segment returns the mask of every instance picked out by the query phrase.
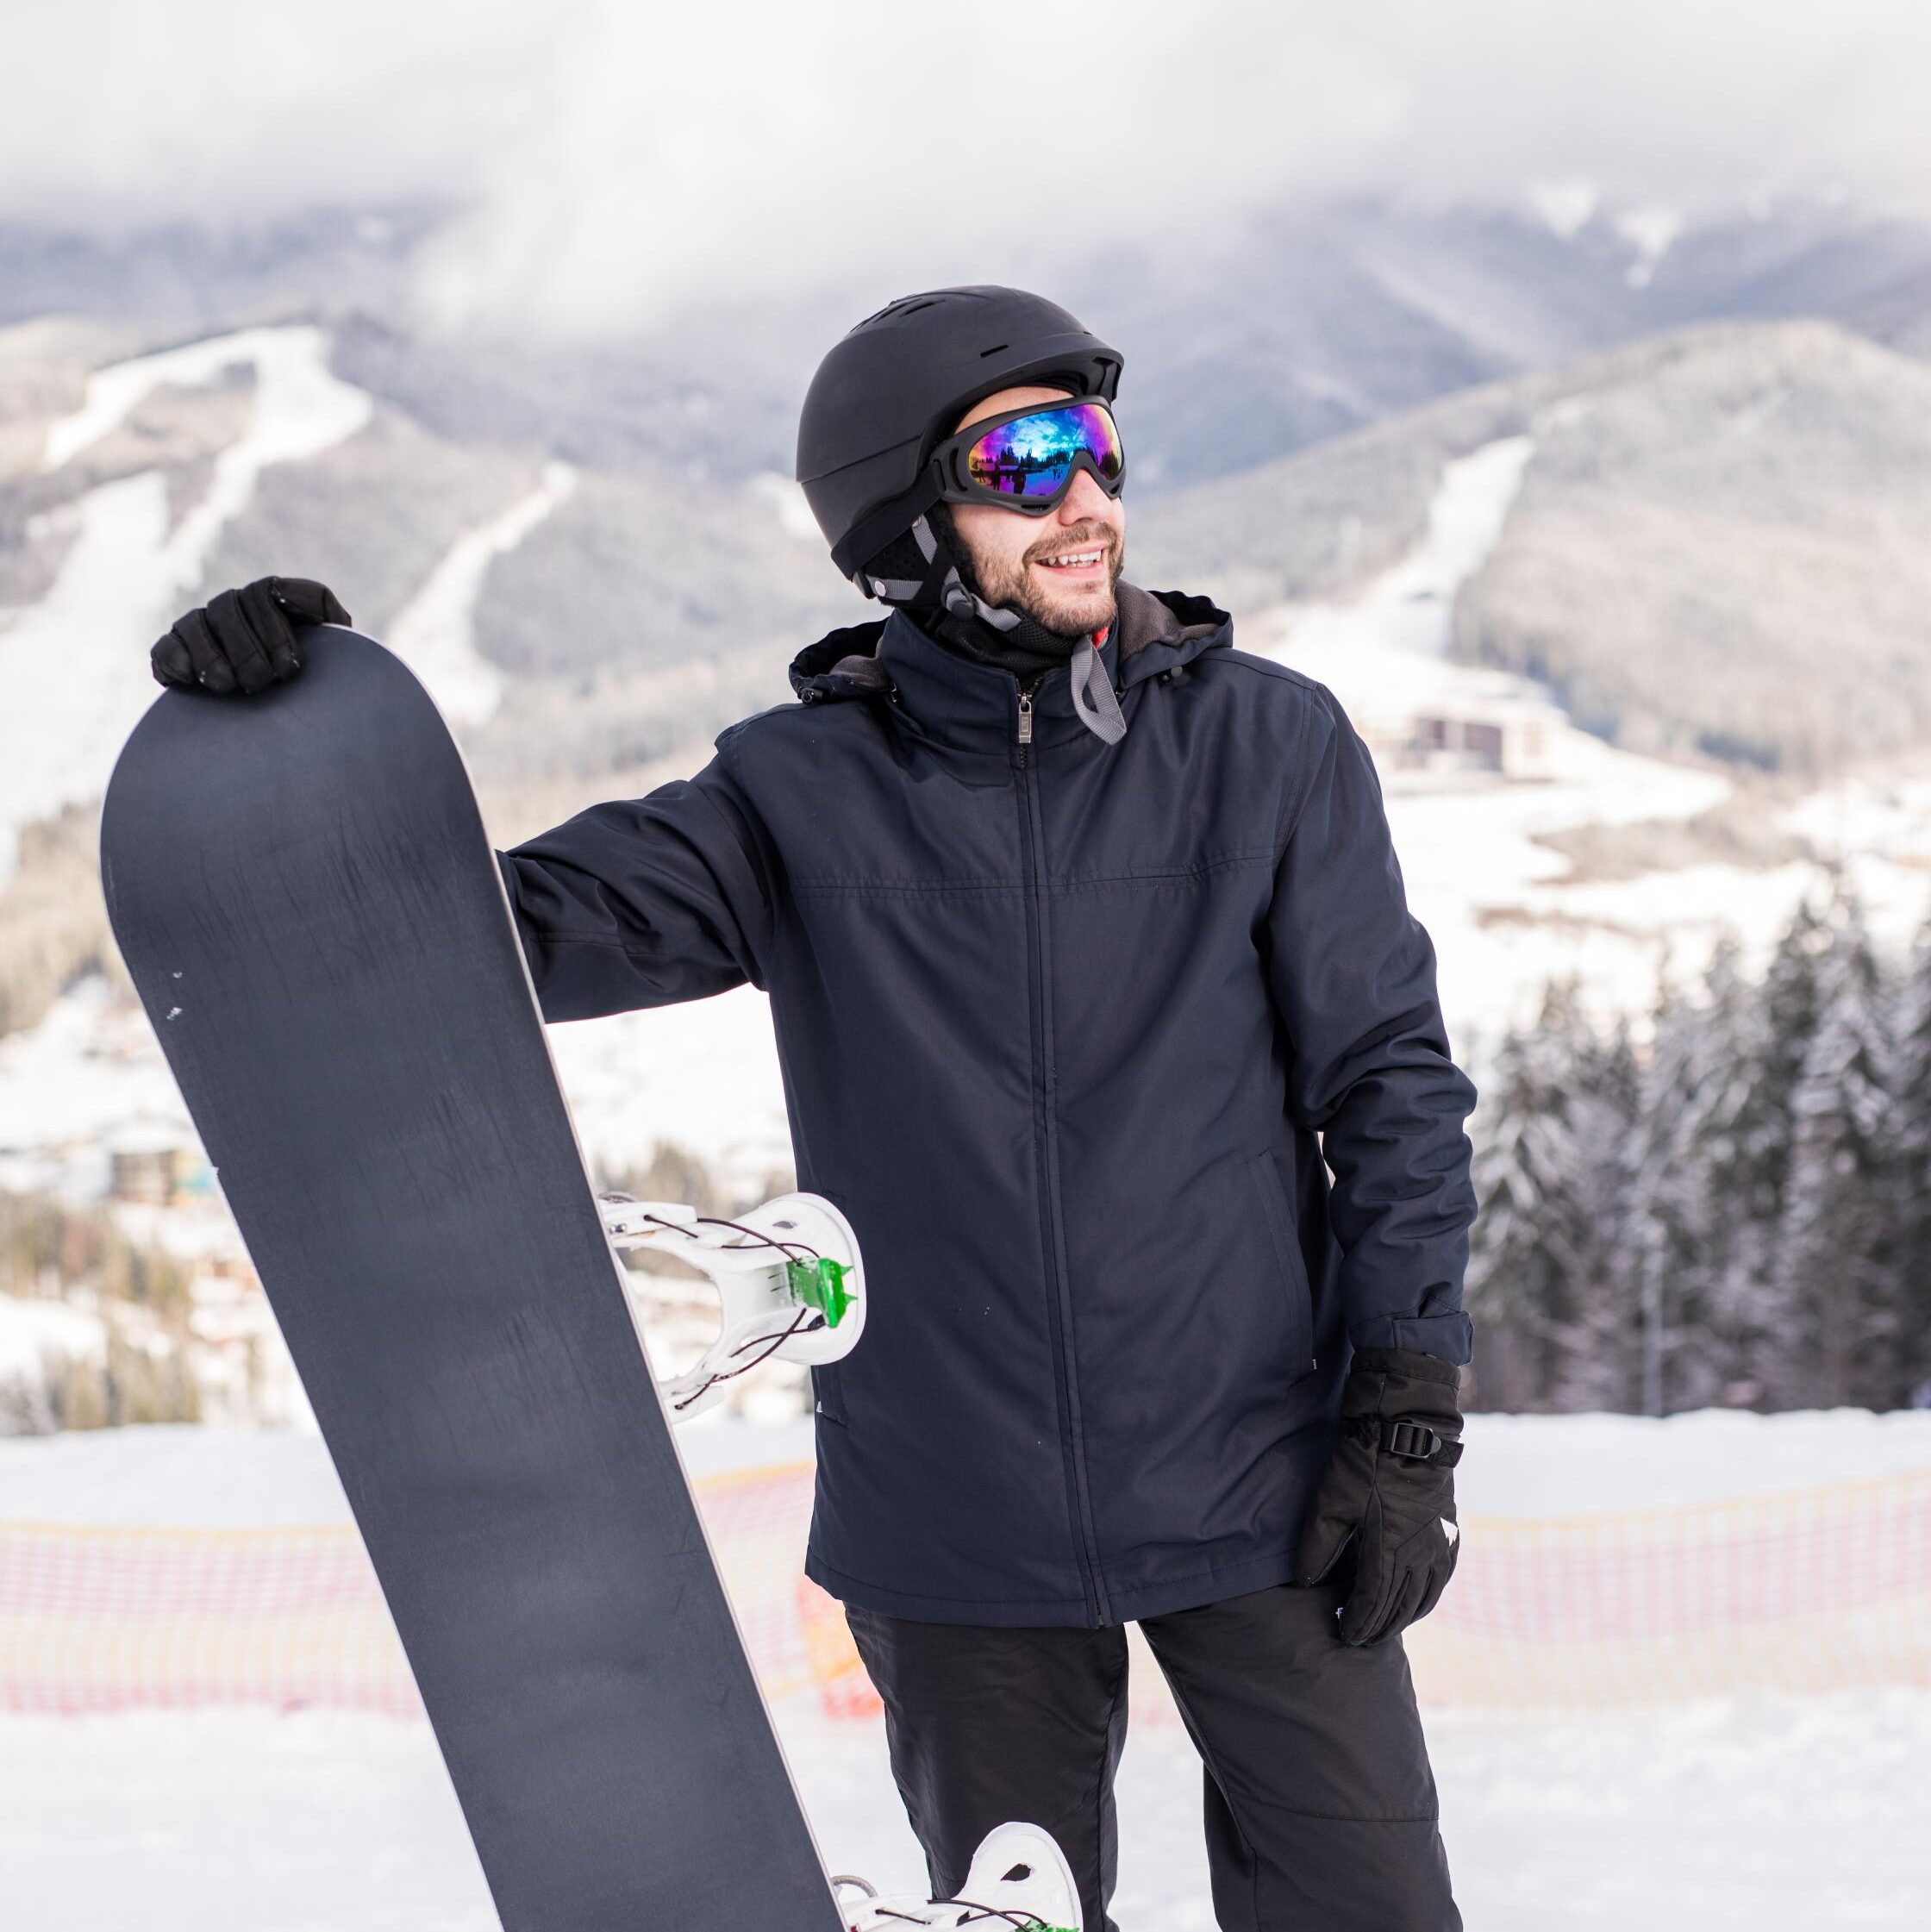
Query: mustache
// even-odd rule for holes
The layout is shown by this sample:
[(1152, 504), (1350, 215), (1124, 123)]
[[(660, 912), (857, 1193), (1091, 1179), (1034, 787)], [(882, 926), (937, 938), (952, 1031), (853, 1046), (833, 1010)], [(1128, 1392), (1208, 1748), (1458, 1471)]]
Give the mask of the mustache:
[(1120, 535), (1110, 524), (1096, 523), (1031, 546), (1023, 554), (1022, 565), (1103, 546), (1109, 560), (1120, 546)]

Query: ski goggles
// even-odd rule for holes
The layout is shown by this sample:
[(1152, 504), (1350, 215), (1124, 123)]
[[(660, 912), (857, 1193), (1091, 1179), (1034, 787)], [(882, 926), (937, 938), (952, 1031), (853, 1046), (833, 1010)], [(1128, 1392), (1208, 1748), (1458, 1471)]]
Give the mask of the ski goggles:
[(938, 446), (934, 453), (942, 499), (952, 502), (988, 502), (1031, 516), (1045, 515), (1064, 499), (1078, 471), (1089, 472), (1109, 497), (1119, 497), (1126, 473), (1123, 447), (1111, 414), (1103, 401), (1082, 400), (1042, 408), (1035, 406), (1006, 412), (971, 424)]

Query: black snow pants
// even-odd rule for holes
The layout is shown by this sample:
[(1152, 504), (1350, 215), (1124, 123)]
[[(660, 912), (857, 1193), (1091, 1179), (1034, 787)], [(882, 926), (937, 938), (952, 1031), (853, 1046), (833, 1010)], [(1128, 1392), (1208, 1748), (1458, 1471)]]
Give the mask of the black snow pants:
[[(1345, 1581), (1279, 1586), (1140, 1623), (1203, 1765), (1205, 1831), (1215, 1915), (1222, 1932), (1461, 1932), (1437, 1821), (1436, 1795), (1401, 1638), (1359, 1648), (1342, 1645), (1332, 1632)], [(1009, 1629), (922, 1623), (847, 1605), (846, 1615), (867, 1672), (884, 1704), (891, 1769), (927, 1859), (934, 1897), (954, 1895), (983, 1834), (1009, 1818), (1039, 1824), (1056, 1836), (1080, 1885), (1087, 1932), (1117, 1932), (1106, 1908), (1116, 1879), (1117, 1847), (1113, 1785), (1127, 1730), (1128, 1644), (1123, 1627)]]

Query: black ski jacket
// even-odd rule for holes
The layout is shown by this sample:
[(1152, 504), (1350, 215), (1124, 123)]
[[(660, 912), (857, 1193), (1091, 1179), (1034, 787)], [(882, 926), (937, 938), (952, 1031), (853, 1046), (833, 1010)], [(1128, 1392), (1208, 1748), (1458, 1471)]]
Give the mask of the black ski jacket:
[(947, 649), (899, 613), (809, 647), (791, 667), (797, 697), (727, 728), (704, 769), (634, 801), (599, 805), (503, 856), (503, 869), (545, 1015), (561, 1021), (700, 997), (750, 981), (770, 994), (799, 1184), (836, 1202), (860, 1238), (872, 1297), (865, 1339), (847, 1361), (815, 1372), (819, 1467), (808, 1573), (841, 1599), (910, 1619), (992, 1625), (1101, 1625), (1219, 1600), (1287, 1580), (1305, 1503), (1329, 1455), (1351, 1344), (1470, 1357), (1459, 1290), (1474, 1209), (1464, 1125), (1475, 1091), (1448, 1055), (1428, 935), (1408, 910), (1371, 759), (1330, 692), (1285, 666), (1233, 649), (1229, 619), (1205, 600), (1121, 587), (1121, 616), (1101, 652), (1128, 728), (1109, 746), (1074, 716), (1065, 671), (1046, 673), (1025, 716), (1015, 675)]

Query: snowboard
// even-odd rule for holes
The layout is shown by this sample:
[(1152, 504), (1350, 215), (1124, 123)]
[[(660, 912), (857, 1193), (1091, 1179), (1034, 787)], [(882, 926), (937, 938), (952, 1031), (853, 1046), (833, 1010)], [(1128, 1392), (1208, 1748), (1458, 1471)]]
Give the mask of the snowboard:
[(130, 736), (103, 805), (101, 868), (113, 930), (285, 1337), (381, 1584), (506, 1932), (840, 1931), (842, 1923), (727, 1600), (622, 1288), (553, 1065), (503, 884), (459, 755), (429, 697), (398, 659), (354, 631), (324, 626), (308, 634), (306, 670), (253, 698), (166, 691)]

